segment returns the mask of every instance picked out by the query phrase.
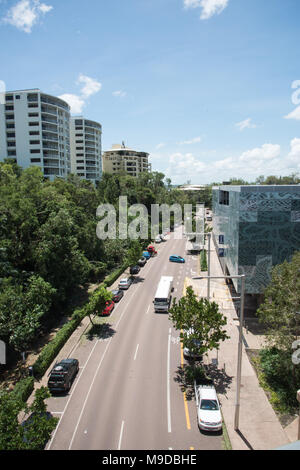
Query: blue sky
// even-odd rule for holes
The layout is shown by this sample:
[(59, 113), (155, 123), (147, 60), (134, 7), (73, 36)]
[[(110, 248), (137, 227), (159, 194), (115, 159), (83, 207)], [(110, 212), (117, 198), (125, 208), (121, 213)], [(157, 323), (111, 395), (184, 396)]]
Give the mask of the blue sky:
[(112, 144), (124, 142), (131, 148), (149, 152), (153, 170), (163, 172), (175, 185), (189, 181), (195, 184), (221, 182), (232, 177), (240, 177), (252, 182), (260, 175), (289, 175), (294, 172), (300, 172), (300, 0), (85, 0), (0, 0), (0, 59), (0, 85), (8, 90), (38, 88), (47, 93), (63, 97), (70, 102), (74, 114), (80, 114), (103, 124), (103, 151), (108, 150)]

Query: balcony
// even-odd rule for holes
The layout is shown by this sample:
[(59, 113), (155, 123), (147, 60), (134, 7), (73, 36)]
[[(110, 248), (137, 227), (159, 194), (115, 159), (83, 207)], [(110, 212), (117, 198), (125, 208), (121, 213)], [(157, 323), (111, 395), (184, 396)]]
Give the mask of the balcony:
[(58, 123), (57, 119), (50, 117), (44, 114), (42, 114), (42, 122), (45, 122), (57, 124)]

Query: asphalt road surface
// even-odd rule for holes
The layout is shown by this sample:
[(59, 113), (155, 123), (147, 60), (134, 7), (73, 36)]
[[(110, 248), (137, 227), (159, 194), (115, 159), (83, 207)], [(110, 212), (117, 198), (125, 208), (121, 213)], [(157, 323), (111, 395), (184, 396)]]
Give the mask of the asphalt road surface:
[[(211, 433), (203, 433), (198, 429), (195, 400), (190, 390), (184, 391), (182, 380), (182, 367), (184, 363), (178, 331), (173, 328), (167, 314), (155, 313), (152, 303), (159, 280), (162, 275), (174, 275), (174, 297), (178, 298), (182, 295), (185, 277), (195, 275), (197, 270), (197, 257), (185, 254), (185, 238), (177, 236), (182, 229), (178, 227), (168, 240), (157, 245), (158, 255), (147, 262), (110, 316), (105, 319), (105, 334), (85, 336), (71, 354), (80, 361), (80, 370), (69, 393), (64, 396), (53, 396), (47, 400), (48, 410), (59, 418), (59, 422), (47, 446), (51, 450), (201, 450), (218, 450), (222, 448), (222, 435)], [(172, 253), (185, 257), (187, 263), (183, 264), (169, 262), (169, 257)]]

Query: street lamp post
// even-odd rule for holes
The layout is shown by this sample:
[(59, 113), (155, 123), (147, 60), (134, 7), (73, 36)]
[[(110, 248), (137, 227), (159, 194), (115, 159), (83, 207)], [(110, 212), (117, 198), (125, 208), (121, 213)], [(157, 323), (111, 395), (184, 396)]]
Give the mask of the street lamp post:
[(207, 278), (212, 279), (241, 279), (241, 296), (240, 317), (239, 334), (238, 351), (237, 374), (236, 402), (235, 408), (234, 429), (237, 431), (239, 428), (240, 396), (241, 382), (242, 356), (242, 349), (243, 335), (244, 313), (244, 307), (245, 301), (244, 303), (245, 291), (245, 274), (240, 275), (236, 275), (230, 276), (231, 275), (217, 276), (210, 276), (192, 277), (192, 279), (203, 279)]

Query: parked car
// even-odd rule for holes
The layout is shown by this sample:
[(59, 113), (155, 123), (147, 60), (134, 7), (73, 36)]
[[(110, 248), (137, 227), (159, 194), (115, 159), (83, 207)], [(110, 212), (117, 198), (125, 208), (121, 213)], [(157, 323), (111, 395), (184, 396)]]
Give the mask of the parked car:
[(125, 293), (121, 290), (118, 289), (116, 290), (111, 291), (112, 295), (113, 295), (112, 299), (115, 303), (120, 301), (124, 294)]
[(131, 278), (129, 276), (128, 278), (124, 278), (120, 280), (119, 285), (119, 289), (128, 289), (132, 283), (133, 282)]
[(162, 241), (160, 236), (158, 236), (155, 238), (155, 242), (157, 243), (161, 243), (161, 241)]
[(137, 265), (138, 264), (141, 268), (142, 267), (146, 264), (147, 260), (143, 255), (138, 261)]
[(197, 410), (198, 425), (201, 430), (208, 431), (220, 431), (222, 428), (222, 418), (219, 401), (216, 392), (214, 385), (195, 385), (195, 391)]
[(169, 261), (173, 262), (184, 263), (185, 263), (185, 259), (182, 257), (178, 255), (172, 255), (169, 257)]
[(114, 308), (114, 301), (112, 300), (106, 302), (106, 306), (102, 312), (101, 315), (106, 316), (110, 315), (112, 311)]
[(55, 365), (51, 371), (48, 381), (48, 387), (51, 392), (58, 391), (69, 391), (71, 387), (73, 381), (79, 369), (79, 361), (76, 359), (71, 358), (67, 359), (64, 359)]
[(140, 269), (140, 266), (136, 265), (137, 266), (132, 266), (130, 269), (130, 274), (134, 275), (139, 273)]
[[(189, 360), (190, 359), (201, 361), (203, 360), (203, 356), (192, 351), (187, 347), (184, 347), (183, 350), (183, 354), (185, 359)], [(201, 343), (197, 338), (193, 339), (193, 343), (196, 347), (197, 348), (201, 346)], [(192, 335), (194, 332), (193, 328), (192, 330), (191, 328), (189, 331), (188, 329), (187, 336), (188, 336)]]
[(150, 259), (151, 255), (150, 252), (146, 251), (143, 252), (143, 257), (147, 259), (147, 260)]

